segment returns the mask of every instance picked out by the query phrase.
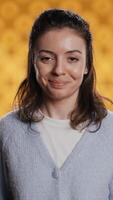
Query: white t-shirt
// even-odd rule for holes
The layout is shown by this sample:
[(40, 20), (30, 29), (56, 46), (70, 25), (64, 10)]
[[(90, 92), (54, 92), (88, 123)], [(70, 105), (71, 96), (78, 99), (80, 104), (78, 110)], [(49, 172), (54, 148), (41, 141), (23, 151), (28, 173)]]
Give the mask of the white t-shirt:
[(58, 167), (60, 168), (63, 164), (65, 160), (66, 160), (68, 156), (72, 151), (75, 146), (83, 134), (85, 129), (84, 130), (80, 132), (76, 130), (72, 129), (69, 123), (69, 119), (63, 120), (55, 119), (45, 116), (44, 115), (44, 119), (40, 122), (38, 122), (38, 126), (40, 133), (41, 131), (41, 136), (52, 158), (55, 162)]

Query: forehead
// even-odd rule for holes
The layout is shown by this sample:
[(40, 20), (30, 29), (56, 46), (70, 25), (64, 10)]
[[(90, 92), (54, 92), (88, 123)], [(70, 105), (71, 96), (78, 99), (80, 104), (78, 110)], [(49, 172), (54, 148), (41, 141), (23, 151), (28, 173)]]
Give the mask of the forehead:
[(81, 50), (85, 49), (85, 41), (79, 33), (77, 33), (77, 31), (71, 28), (69, 28), (65, 27), (65, 28), (58, 29), (57, 27), (57, 29), (53, 29), (48, 31), (41, 35), (38, 39), (36, 44), (37, 48), (49, 48), (54, 50), (63, 49), (61, 50), (65, 49), (69, 49), (70, 50), (75, 48), (79, 48)]

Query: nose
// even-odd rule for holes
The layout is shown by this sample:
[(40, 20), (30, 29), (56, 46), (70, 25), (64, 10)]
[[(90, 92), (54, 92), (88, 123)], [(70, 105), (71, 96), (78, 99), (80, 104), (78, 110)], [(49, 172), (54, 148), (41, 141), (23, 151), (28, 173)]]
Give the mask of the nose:
[(52, 71), (53, 74), (57, 76), (61, 75), (65, 75), (65, 65), (64, 67), (65, 64), (62, 59), (57, 59)]

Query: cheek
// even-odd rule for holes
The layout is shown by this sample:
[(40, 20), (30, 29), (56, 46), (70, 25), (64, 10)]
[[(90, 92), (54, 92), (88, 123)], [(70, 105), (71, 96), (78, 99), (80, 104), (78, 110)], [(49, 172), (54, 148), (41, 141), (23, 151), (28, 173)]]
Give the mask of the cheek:
[(36, 72), (36, 77), (37, 81), (42, 87), (47, 85), (47, 74), (46, 70), (45, 70), (42, 68), (38, 68), (34, 71)]
[(78, 68), (74, 68), (73, 70), (69, 70), (71, 71), (69, 72), (72, 79), (76, 80), (77, 79), (82, 79), (84, 75), (84, 69), (80, 67), (81, 68), (76, 67)]
[(39, 67), (35, 69), (37, 79), (38, 78), (45, 77), (47, 73), (45, 69), (43, 68), (45, 67)]

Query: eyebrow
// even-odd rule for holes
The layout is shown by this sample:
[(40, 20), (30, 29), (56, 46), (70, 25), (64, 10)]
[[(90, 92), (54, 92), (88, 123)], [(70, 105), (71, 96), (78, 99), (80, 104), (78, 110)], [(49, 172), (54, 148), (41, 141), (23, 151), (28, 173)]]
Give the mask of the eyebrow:
[[(80, 50), (76, 49), (72, 50), (70, 50), (64, 53), (71, 53), (76, 52), (82, 54), (82, 52)], [(43, 52), (52, 53), (50, 54), (55, 54), (55, 53), (49, 50), (43, 49), (39, 50), (39, 53)]]

